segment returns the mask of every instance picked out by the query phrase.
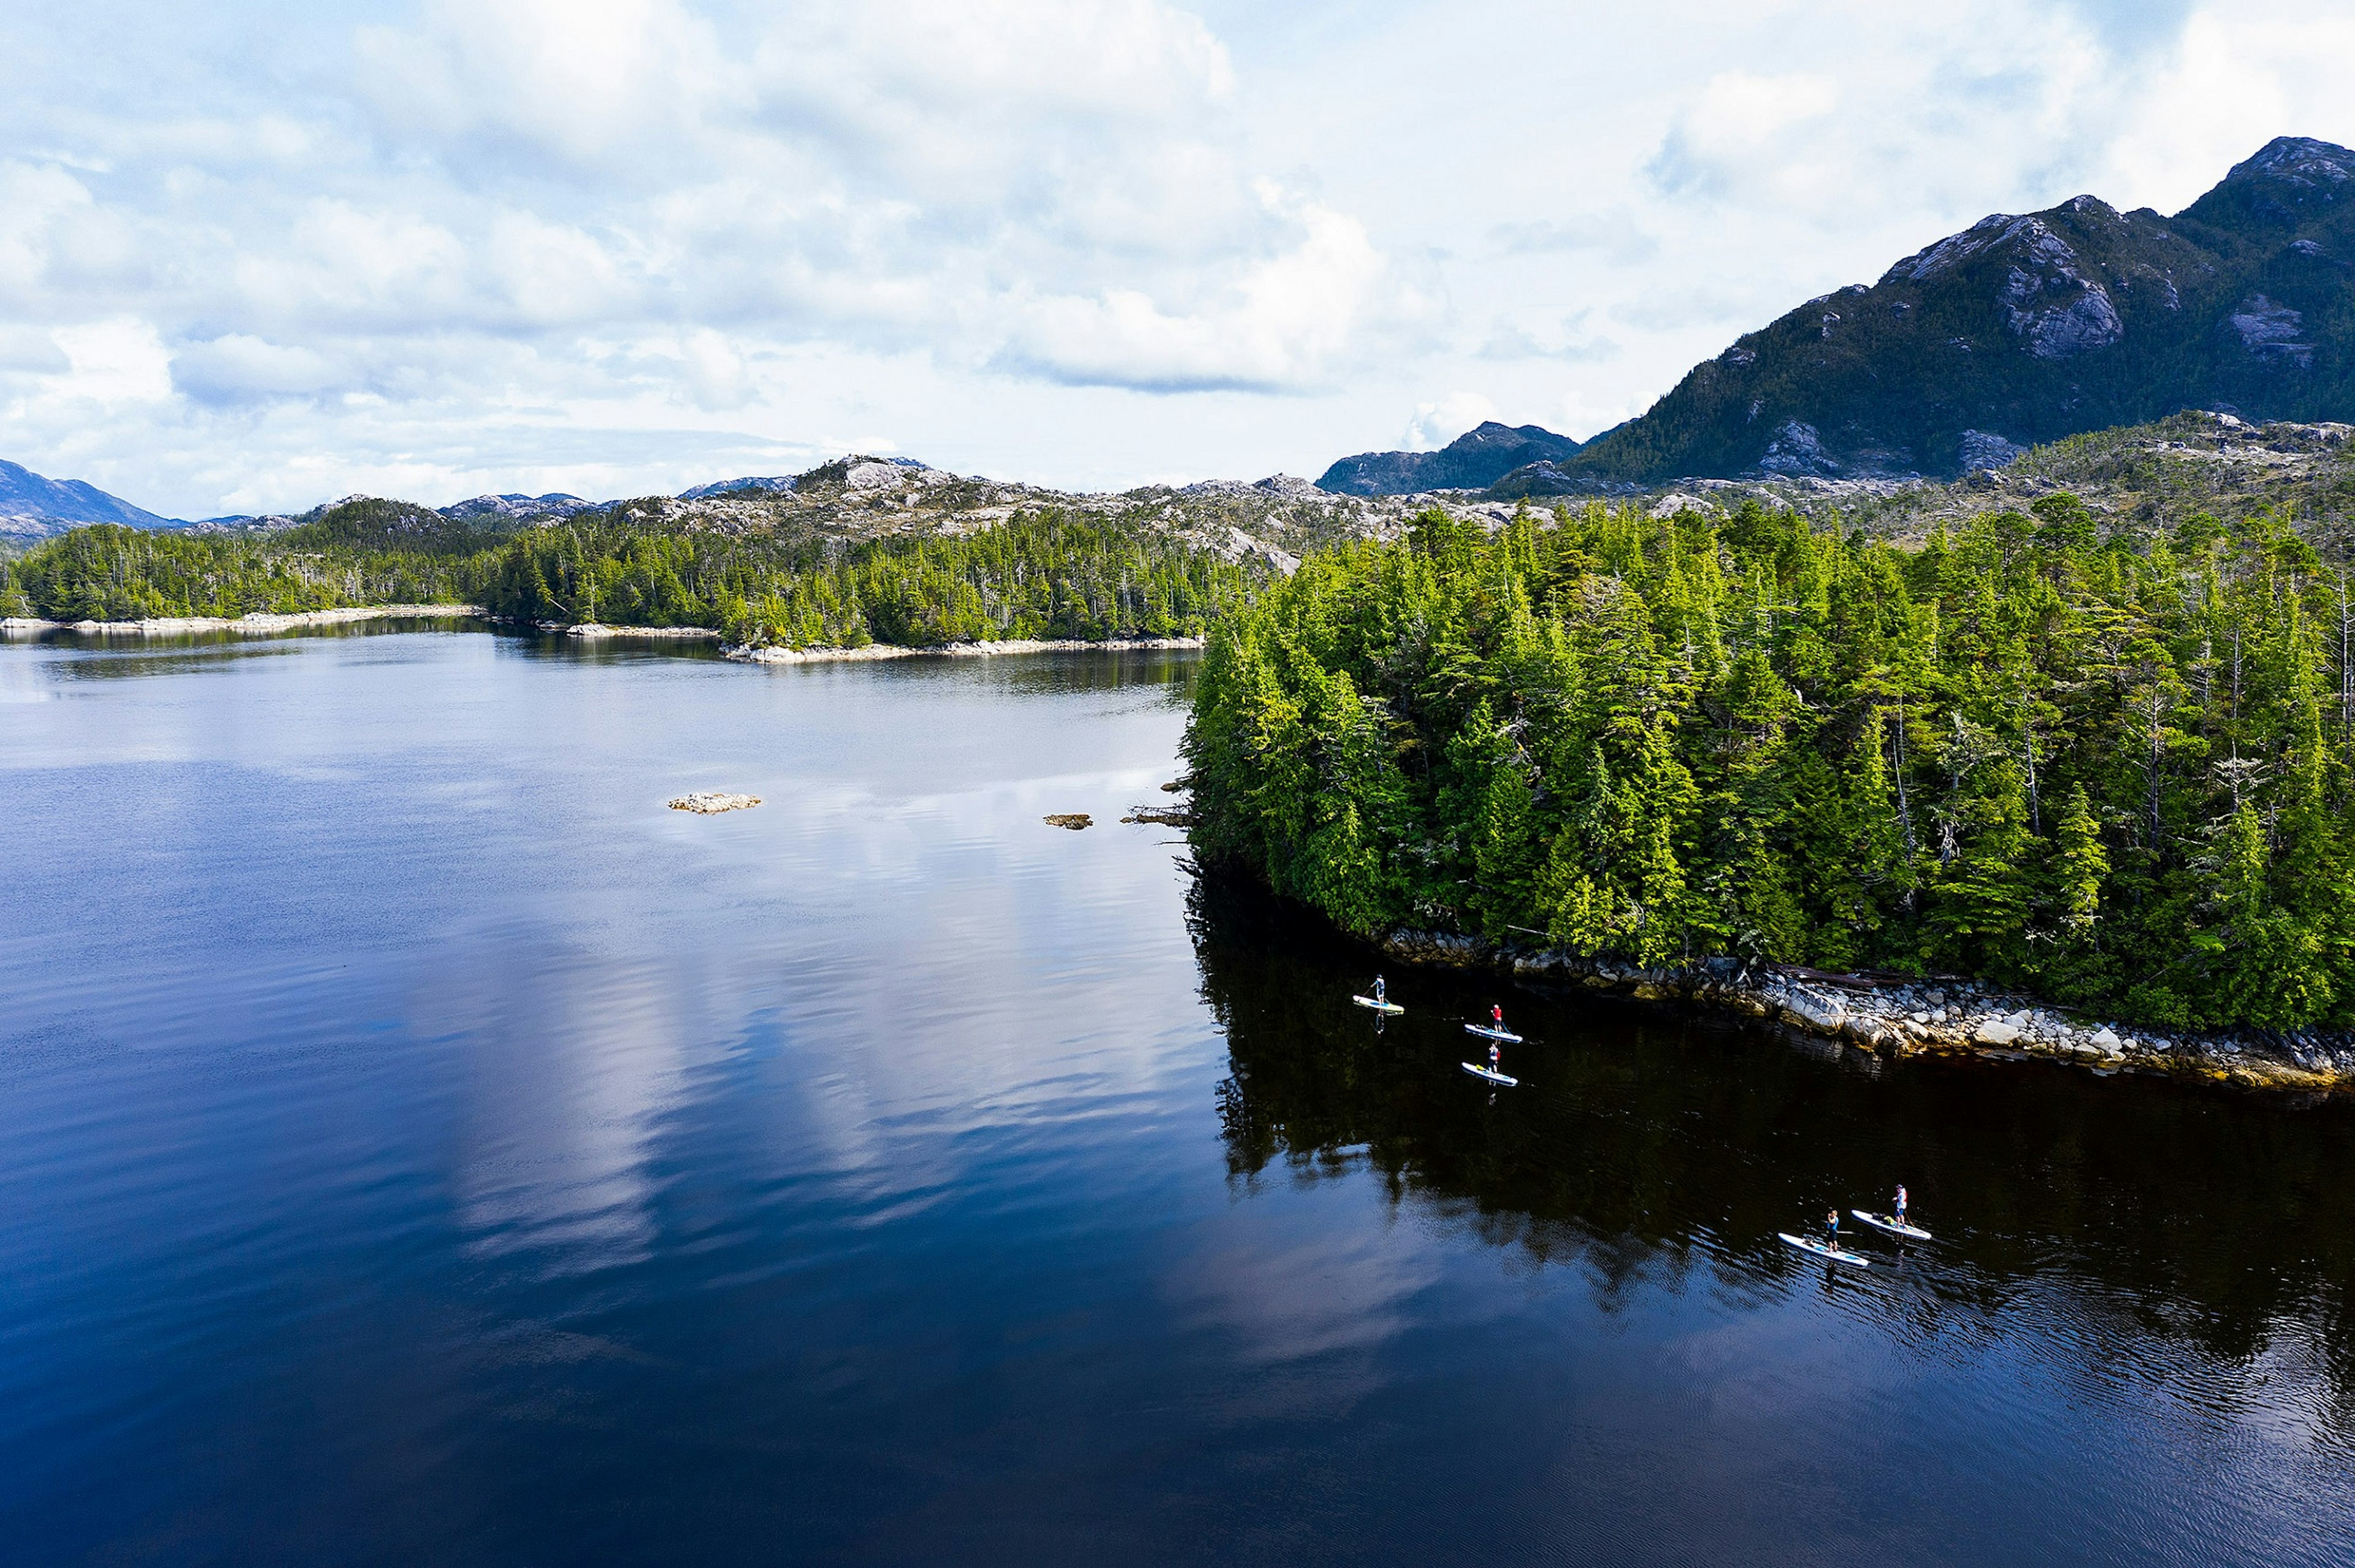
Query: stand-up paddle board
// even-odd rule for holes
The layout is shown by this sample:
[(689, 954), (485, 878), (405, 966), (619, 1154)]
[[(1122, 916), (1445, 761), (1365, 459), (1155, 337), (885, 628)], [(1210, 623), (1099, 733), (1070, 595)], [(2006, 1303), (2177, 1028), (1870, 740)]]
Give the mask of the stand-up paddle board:
[(1870, 1267), (1869, 1261), (1859, 1255), (1817, 1241), (1805, 1238), (1786, 1232), (1778, 1232), (1780, 1240), (1795, 1248), (1833, 1260), (1861, 1267)]
[(1522, 1043), (1522, 1037), (1506, 1030), (1486, 1025), (1466, 1023), (1465, 1027), (1469, 1033), (1507, 1043)]
[(1508, 1086), (1518, 1086), (1518, 1079), (1471, 1062), (1460, 1062), (1461, 1067), (1467, 1072), (1494, 1083)]
[(1893, 1216), (1874, 1213), (1860, 1210), (1851, 1210), (1852, 1214), (1856, 1219), (1882, 1232), (1912, 1239), (1925, 1241), (1932, 1239), (1932, 1233), (1916, 1226), (1896, 1220)]
[(1352, 997), (1355, 1004), (1386, 1015), (1401, 1015), (1405, 1009), (1400, 1005), (1359, 995)]

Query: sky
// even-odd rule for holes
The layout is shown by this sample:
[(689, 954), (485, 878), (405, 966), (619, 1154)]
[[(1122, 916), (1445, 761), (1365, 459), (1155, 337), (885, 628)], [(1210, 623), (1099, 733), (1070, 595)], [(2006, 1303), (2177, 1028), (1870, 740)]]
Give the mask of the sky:
[(629, 496), (802, 468), (848, 451), (911, 456), (956, 471), (1087, 490), (1284, 472), (1313, 477), (1341, 454), (1439, 445), (1488, 417), (1585, 437), (1636, 413), (1739, 335), (1993, 212), (2034, 210), (2089, 191), (2120, 207), (2176, 211), (2277, 133), (2355, 143), (2355, 0), (1727, 4), (1206, 0), (869, 0), (831, 5), (696, 0), (217, 0), (206, 5), (16, 0), (0, 55), (0, 456), (180, 517), (288, 509), (359, 491), (443, 504), (487, 491)]

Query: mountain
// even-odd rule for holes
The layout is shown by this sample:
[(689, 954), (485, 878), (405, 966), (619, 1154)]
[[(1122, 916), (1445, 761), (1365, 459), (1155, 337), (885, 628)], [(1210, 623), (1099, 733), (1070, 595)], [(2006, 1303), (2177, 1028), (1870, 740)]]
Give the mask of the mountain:
[(0, 534), (39, 539), (83, 523), (112, 522), (147, 528), (178, 527), (176, 521), (154, 515), (81, 481), (58, 481), (37, 475), (14, 463), (0, 460)]
[(1594, 441), (1522, 493), (1757, 474), (1856, 478), (1959, 473), (1999, 466), (2027, 446), (2093, 430), (2147, 422), (2185, 409), (2212, 409), (2255, 421), (2344, 421), (2355, 415), (2355, 152), (2322, 141), (2284, 137), (2270, 143), (2181, 213), (2120, 212), (2087, 195), (2030, 216), (1996, 215), (1895, 263), (1881, 278), (1814, 299), (1696, 368), (1643, 416)]
[(496, 524), (559, 519), (611, 503), (591, 502), (569, 494), (554, 493), (535, 496), (510, 493), (478, 496), (438, 509), (441, 517), (456, 521)]
[(353, 495), (311, 510), (276, 534), (281, 543), (298, 549), (406, 549), (444, 554), (463, 554), (490, 546), (514, 531), (512, 520), (499, 514), (465, 517), (410, 502)]
[(1478, 489), (1487, 486), (1516, 468), (1536, 462), (1566, 458), (1581, 450), (1581, 443), (1532, 425), (1511, 427), (1487, 421), (1438, 451), (1425, 453), (1389, 452), (1365, 453), (1335, 461), (1317, 482), (1317, 487), (1332, 493), (1362, 496), (1410, 494), (1444, 489)]
[(794, 479), (790, 476), (749, 476), (698, 485), (681, 492), (677, 498), (683, 500), (695, 500), (712, 496), (740, 491), (760, 491), (786, 492), (794, 488)]

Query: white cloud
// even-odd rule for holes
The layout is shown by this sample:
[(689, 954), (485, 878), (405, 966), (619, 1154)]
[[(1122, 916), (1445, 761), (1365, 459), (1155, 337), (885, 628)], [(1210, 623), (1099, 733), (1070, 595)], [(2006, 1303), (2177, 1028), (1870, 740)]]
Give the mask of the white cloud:
[(1477, 351), (1478, 357), (1487, 360), (1553, 359), (1567, 364), (1598, 363), (1612, 358), (1621, 351), (1619, 343), (1591, 329), (1592, 309), (1581, 309), (1554, 321), (1527, 325), (1510, 315), (1501, 315), (1493, 321), (1487, 337)]
[(1767, 77), (1742, 70), (1719, 72), (1708, 80), (1695, 103), (1679, 115), (1654, 165), (1658, 178), (1671, 189), (1701, 182), (1722, 182), (1754, 169), (1772, 147), (1777, 133), (1828, 115), (1839, 102), (1839, 84), (1827, 76), (1810, 73)]
[(172, 356), (171, 373), (175, 385), (200, 402), (228, 404), (286, 396), (313, 396), (336, 387), (346, 379), (342, 368), (325, 356), (306, 347), (282, 346), (248, 334), (229, 334), (209, 341), (187, 344)]
[(2275, 134), (2303, 134), (2355, 144), (2355, 101), (2341, 69), (2313, 69), (2314, 62), (2355, 60), (2355, 15), (2341, 7), (2253, 6), (2191, 16), (2176, 46), (2131, 106), (2109, 147), (2104, 175), (2123, 207), (2150, 205), (2172, 212), (2194, 200), (2226, 166), (2245, 157)]
[(48, 378), (47, 398), (53, 402), (96, 405), (109, 413), (125, 405), (150, 404), (168, 400), (172, 391), (169, 357), (151, 324), (133, 318), (123, 318), (58, 328), (51, 336), (68, 360), (68, 368)]
[(1476, 392), (1456, 390), (1438, 400), (1419, 403), (1403, 433), (1402, 443), (1408, 451), (1430, 451), (1442, 447), (1485, 421), (1497, 418), (1498, 411), (1493, 400)]
[(1301, 231), (1296, 246), (1249, 266), (1231, 284), (1187, 312), (1171, 314), (1141, 290), (1115, 289), (1092, 297), (1061, 296), (1038, 300), (1007, 357), (1067, 382), (1170, 389), (1236, 388), (1280, 392), (1321, 379), (1346, 351), (1358, 321), (1378, 305), (1385, 267), (1356, 220), (1319, 205), (1286, 203), (1282, 192), (1268, 187), (1263, 196), (1271, 208), (1286, 212)]
[(740, 91), (743, 70), (724, 53), (712, 26), (674, 0), (431, 0), (416, 27), (362, 27), (356, 39), (365, 91), (389, 134), (482, 169), (522, 151), (546, 161), (544, 168), (602, 183), (623, 168), (660, 176), (666, 157), (695, 140), (708, 112), (726, 109)]
[(1562, 219), (1519, 219), (1496, 224), (1488, 235), (1500, 252), (1508, 255), (1601, 252), (1619, 265), (1645, 262), (1658, 254), (1659, 243), (1627, 206), (1612, 212), (1577, 214)]
[(687, 384), (698, 407), (709, 411), (740, 409), (754, 397), (753, 379), (746, 361), (726, 337), (717, 332), (706, 329), (692, 333), (682, 346), (682, 358), (687, 368)]
[[(2005, 0), (1910, 10), (1851, 0), (1624, 6), (1497, 0), (1476, 19), (1431, 0), (1298, 16), (1227, 0), (910, 0), (742, 6), (730, 0), (388, 0), (359, 27), (335, 11), (157, 10), (133, 0), (88, 0), (15, 21), (0, 91), (0, 454), (183, 515), (400, 485), (432, 501), (490, 487), (635, 492), (768, 467), (838, 444), (885, 445), (969, 469), (1076, 485), (1318, 468), (1415, 418), (1409, 440), (1436, 444), (1487, 416), (1589, 432), (1640, 409), (1735, 335), (1997, 209), (2029, 210), (2083, 190), (2172, 210), (2275, 133), (2355, 141), (2355, 108), (2333, 63), (2355, 54), (2355, 2), (2121, 5)], [(1528, 90), (1498, 90), (1498, 38), (1529, 71)]]
[(0, 377), (15, 372), (53, 376), (69, 370), (72, 365), (51, 331), (31, 325), (0, 325)]

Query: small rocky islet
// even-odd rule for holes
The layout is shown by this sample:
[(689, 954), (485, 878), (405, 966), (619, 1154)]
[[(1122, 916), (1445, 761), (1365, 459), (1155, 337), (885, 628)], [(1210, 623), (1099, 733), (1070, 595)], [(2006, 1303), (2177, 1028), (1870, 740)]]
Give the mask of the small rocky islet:
[(713, 815), (758, 806), (764, 803), (762, 797), (747, 794), (715, 792), (694, 792), (671, 798), (666, 803), (670, 809), (702, 815)]

